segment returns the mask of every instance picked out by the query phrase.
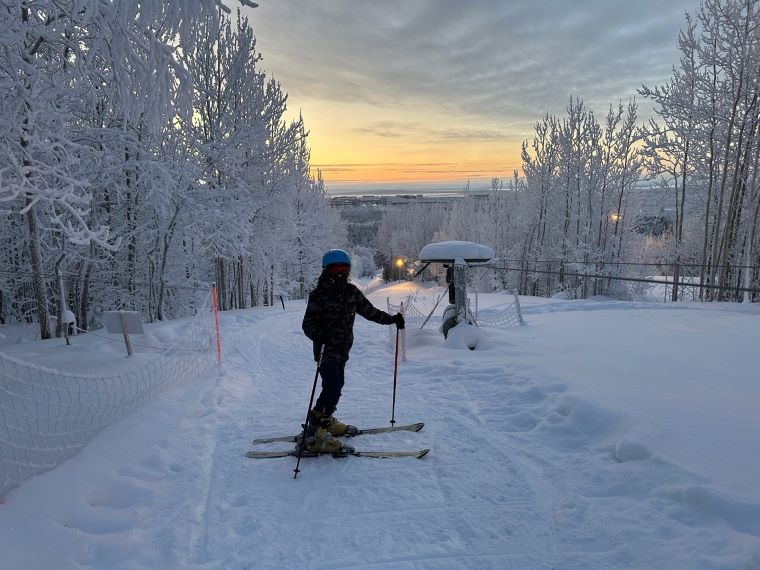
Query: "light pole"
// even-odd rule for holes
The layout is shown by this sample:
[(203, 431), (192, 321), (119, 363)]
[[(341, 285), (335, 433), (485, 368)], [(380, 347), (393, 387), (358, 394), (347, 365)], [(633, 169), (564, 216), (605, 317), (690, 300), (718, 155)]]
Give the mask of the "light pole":
[(401, 271), (405, 264), (405, 263), (404, 259), (399, 257), (395, 260), (395, 264), (397, 269), (397, 280), (400, 280), (401, 276)]

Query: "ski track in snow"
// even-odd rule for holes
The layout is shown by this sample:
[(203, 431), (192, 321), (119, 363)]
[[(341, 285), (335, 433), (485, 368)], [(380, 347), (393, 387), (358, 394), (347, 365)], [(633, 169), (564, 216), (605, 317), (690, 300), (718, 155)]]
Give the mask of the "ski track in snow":
[[(245, 566), (254, 559), (268, 567), (520, 567), (521, 568), (657, 567), (667, 558), (674, 567), (711, 567), (704, 559), (715, 553), (713, 540), (702, 554), (693, 550), (709, 533), (699, 525), (701, 504), (715, 501), (713, 513), (720, 522), (731, 524), (731, 508), (723, 509), (727, 519), (720, 521), (721, 499), (711, 495), (698, 477), (651, 456), (647, 449), (625, 441), (613, 448), (605, 442), (620, 427), (621, 418), (567, 393), (567, 386), (561, 380), (549, 380), (540, 386), (531, 379), (530, 370), (478, 364), (469, 353), (448, 361), (412, 361), (401, 366), (396, 419), (404, 422), (426, 420), (423, 432), (358, 438), (352, 442), (358, 449), (431, 448), (431, 454), (423, 461), (366, 460), (357, 458), (302, 460), (300, 481), (291, 481), (294, 459), (243, 462), (252, 479), (238, 509), (254, 509), (241, 518), (227, 512), (233, 505), (209, 513), (209, 527), (225, 530), (209, 547), (209, 557), (223, 566)], [(253, 435), (289, 433), (279, 426), (298, 426), (307, 407), (305, 405), (314, 372), (312, 362), (293, 355), (310, 353), (300, 331), (300, 315), (273, 314), (264, 326), (247, 325), (240, 316), (241, 331), (225, 361), (241, 379), (249, 377), (259, 386), (248, 404), (248, 418), (241, 417), (238, 432)], [(356, 345), (347, 369), (347, 381), (339, 416), (360, 425), (386, 425), (389, 413), (391, 356), (383, 327), (357, 320)], [(696, 521), (680, 530), (680, 535), (669, 528), (672, 518), (691, 517)], [(718, 553), (716, 567), (738, 561), (729, 548)], [(283, 547), (281, 536), (293, 537), (295, 544), (305, 541), (309, 549)], [(743, 531), (757, 536), (749, 515)], [(683, 541), (684, 549), (673, 556), (673, 545)], [(641, 551), (642, 542), (660, 546)], [(666, 518), (651, 527), (640, 523)], [(694, 499), (688, 499), (686, 489), (694, 488)], [(640, 460), (651, 463), (640, 470)], [(228, 532), (240, 539), (228, 541)], [(231, 446), (230, 457), (240, 452)]]
[[(244, 457), (255, 437), (295, 433), (304, 418), (315, 370), (310, 345), (299, 329), (304, 303), (291, 302), (285, 312), (273, 309), (231, 312), (223, 315), (224, 368), (160, 397), (102, 432), (81, 454), (55, 470), (22, 485), (0, 509), (0, 545), (34, 567), (150, 568), (514, 568), (524, 569), (659, 568), (677, 569), (760, 568), (760, 503), (726, 494), (705, 478), (669, 462), (630, 435), (631, 418), (578, 396), (565, 379), (548, 375), (534, 364), (543, 350), (532, 327), (492, 332), (499, 337), (490, 350), (452, 350), (443, 346), (436, 330), (409, 332), (409, 361), (400, 365), (395, 419), (400, 423), (426, 421), (424, 430), (358, 437), (349, 441), (358, 449), (432, 449), (425, 459), (310, 458), (302, 460), (299, 478), (293, 481), (295, 458), (251, 460)], [(358, 319), (338, 417), (361, 427), (387, 426), (391, 411), (392, 361), (387, 328)], [(46, 512), (49, 558), (34, 552), (41, 547), (21, 519), (28, 508)], [(562, 310), (606, 310), (605, 304), (553, 303), (526, 308), (531, 318)], [(77, 492), (35, 500), (35, 487), (44, 490), (47, 480)], [(89, 487), (76, 486), (83, 467), (92, 466), (98, 476)], [(642, 309), (634, 302), (606, 307), (621, 311)], [(256, 445), (264, 451), (292, 444)]]

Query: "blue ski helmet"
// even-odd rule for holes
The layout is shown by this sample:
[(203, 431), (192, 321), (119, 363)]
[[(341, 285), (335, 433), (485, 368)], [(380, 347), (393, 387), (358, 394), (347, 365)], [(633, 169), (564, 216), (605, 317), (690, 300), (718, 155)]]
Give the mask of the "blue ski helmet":
[(343, 250), (339, 249), (331, 249), (325, 253), (322, 259), (322, 267), (324, 268), (330, 265), (338, 263), (351, 265), (351, 261), (348, 253)]

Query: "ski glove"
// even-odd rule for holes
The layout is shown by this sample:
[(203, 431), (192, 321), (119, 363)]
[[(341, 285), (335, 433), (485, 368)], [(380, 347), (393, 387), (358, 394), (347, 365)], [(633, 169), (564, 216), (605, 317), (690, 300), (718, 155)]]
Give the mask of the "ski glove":
[(392, 323), (396, 325), (398, 329), (404, 329), (405, 327), (405, 321), (403, 315), (400, 313), (398, 313), (392, 317)]

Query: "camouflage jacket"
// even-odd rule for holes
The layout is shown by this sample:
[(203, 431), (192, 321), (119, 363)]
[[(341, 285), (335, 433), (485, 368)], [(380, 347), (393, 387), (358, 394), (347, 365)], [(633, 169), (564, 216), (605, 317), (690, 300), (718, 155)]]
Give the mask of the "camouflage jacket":
[(318, 359), (319, 346), (324, 344), (323, 361), (344, 362), (348, 360), (353, 341), (353, 325), (357, 313), (366, 319), (382, 324), (392, 325), (391, 315), (374, 307), (355, 285), (340, 280), (324, 272), (320, 277), (316, 288), (310, 293), (302, 325), (302, 329), (306, 336), (314, 342), (315, 361)]

